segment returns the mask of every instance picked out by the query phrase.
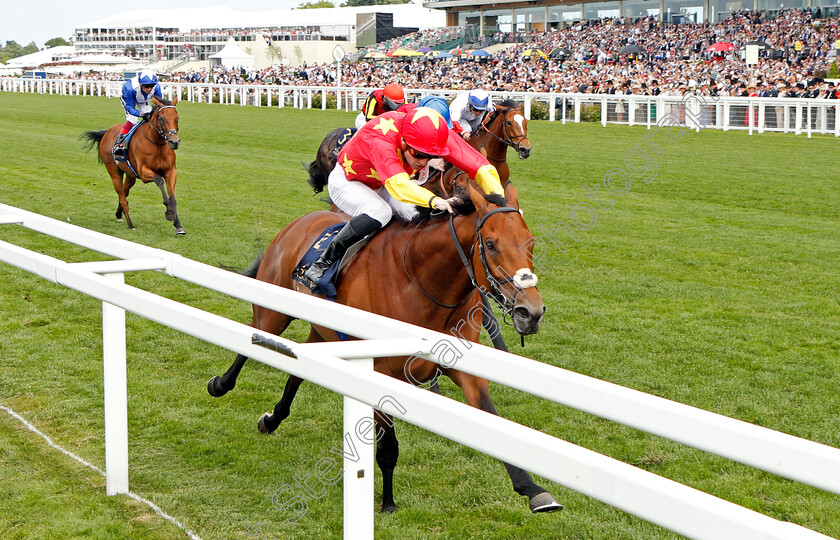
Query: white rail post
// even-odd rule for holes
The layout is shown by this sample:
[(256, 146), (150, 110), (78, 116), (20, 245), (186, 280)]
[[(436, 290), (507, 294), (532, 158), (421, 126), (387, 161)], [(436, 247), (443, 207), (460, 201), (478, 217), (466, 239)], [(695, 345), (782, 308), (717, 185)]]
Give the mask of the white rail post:
[[(125, 310), (103, 301), (103, 348), (104, 382), (105, 465), (106, 471), (106, 495), (124, 494), (129, 492), (128, 473), (127, 387), (126, 364), (126, 345)], [(104, 277), (124, 284), (124, 274), (119, 272), (104, 274)]]
[[(373, 473), (376, 432), (373, 422), (374, 418), (373, 407), (348, 397), (344, 397), (344, 421), (343, 432), (344, 436), (343, 485), (344, 504), (343, 513), (343, 536), (344, 540), (374, 539), (374, 484)], [(373, 371), (373, 358), (350, 359), (356, 366)], [(372, 438), (374, 443), (368, 443)]]

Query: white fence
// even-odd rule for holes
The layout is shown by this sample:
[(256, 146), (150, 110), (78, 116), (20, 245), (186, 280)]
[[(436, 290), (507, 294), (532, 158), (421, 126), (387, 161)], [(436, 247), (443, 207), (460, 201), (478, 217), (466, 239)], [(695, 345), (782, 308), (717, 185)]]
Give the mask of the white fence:
[[(602, 124), (644, 125), (650, 128), (667, 115), (674, 115), (687, 125), (696, 129), (744, 130), (750, 133), (778, 132), (799, 134), (826, 134), (840, 137), (840, 123), (836, 122), (840, 108), (840, 100), (781, 98), (714, 97), (691, 94), (684, 96), (662, 96), (512, 92), (490, 92), (496, 103), (508, 98), (524, 102), (525, 117), (545, 117), (552, 121), (571, 122), (596, 121)], [(190, 102), (232, 104), (275, 107), (313, 108), (313, 104), (325, 111), (329, 107), (351, 111), (360, 110), (369, 92), (370, 88), (322, 86), (293, 86), (198, 83), (163, 83), (164, 93), (170, 98), (175, 95)], [(0, 78), (0, 91), (64, 95), (120, 97), (122, 81), (14, 78)], [(408, 95), (418, 98), (431, 94), (452, 98), (459, 92), (448, 90), (407, 90)]]
[[(461, 351), (455, 338), (284, 289), (187, 259), (178, 255), (115, 238), (0, 203), (0, 225), (18, 225), (117, 258), (111, 261), (71, 264), (0, 240), (0, 260), (103, 301), (103, 345), (105, 367), (106, 487), (108, 494), (128, 492), (125, 310), (293, 374), (345, 396), (345, 425), (352, 429), (360, 418), (370, 418), (376, 406), (403, 420), (510, 463), (691, 538), (772, 538), (782, 540), (828, 537), (797, 525), (780, 521), (526, 427), (371, 371), (373, 356), (418, 355), (452, 367), (452, 351), (459, 351), (456, 368), (505, 385), (835, 493), (840, 493), (840, 454), (839, 450), (475, 344)], [(358, 337), (365, 341), (309, 344), (298, 344), (278, 337), (255, 332), (253, 328), (124, 284), (124, 272), (153, 270)], [(344, 462), (345, 538), (373, 538), (373, 444), (354, 447), (360, 460)], [(253, 344), (256, 337), (277, 343), (274, 350)], [(363, 366), (351, 365), (346, 359), (361, 359)]]

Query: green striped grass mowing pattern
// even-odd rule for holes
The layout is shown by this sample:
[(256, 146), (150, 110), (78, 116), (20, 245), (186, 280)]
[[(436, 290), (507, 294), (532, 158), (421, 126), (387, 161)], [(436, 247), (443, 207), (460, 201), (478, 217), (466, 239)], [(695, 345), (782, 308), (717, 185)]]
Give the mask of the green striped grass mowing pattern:
[[(522, 350), (508, 327), (504, 332), (511, 349), (530, 358), (836, 447), (840, 446), (838, 259), (840, 255), (840, 188), (836, 176), (835, 138), (690, 131), (677, 141), (660, 141), (661, 156), (644, 142), (645, 128), (531, 122), (529, 135), (534, 149), (527, 162), (511, 157), (512, 178), (519, 189), (525, 218), (544, 245), (537, 273), (548, 311), (541, 330)], [(330, 128), (353, 123), (351, 113), (181, 103), (177, 199), (186, 237), (176, 238), (155, 186), (137, 185), (130, 195), (134, 232), (114, 220), (117, 198), (103, 167), (77, 141), (82, 131), (104, 129), (122, 120), (120, 103), (114, 99), (0, 94), (0, 201), (121, 238), (172, 251), (209, 264), (244, 269), (288, 221), (326, 206), (308, 189), (304, 167)], [(247, 364), (235, 390), (219, 400), (207, 395), (206, 379), (227, 369), (234, 355), (129, 314), (127, 318), (130, 467), (130, 486), (204, 539), (253, 538), (284, 538), (337, 538), (343, 530), (340, 483), (307, 496), (306, 514), (292, 524), (293, 511), (272, 506), (272, 495), (288, 486), (286, 493), (304, 493), (298, 482), (341, 441), (341, 397), (307, 383), (301, 388), (289, 418), (272, 437), (258, 434), (255, 421), (279, 399), (286, 376), (258, 364)], [(395, 477), (397, 514), (376, 517), (377, 538), (489, 538), (642, 539), (675, 538), (674, 534), (557, 485), (537, 479), (567, 506), (561, 514), (531, 515), (497, 461), (400, 422), (401, 455)], [(0, 266), (0, 403), (15, 410), (59, 445), (99, 467), (104, 467), (100, 306), (96, 301), (5, 265)], [(497, 409), (505, 417), (775, 517), (840, 538), (840, 497), (493, 384), (491, 390)], [(105, 498), (104, 480), (53, 449), (4, 414), (0, 418), (0, 538), (175, 538), (184, 533), (128, 497)], [(128, 274), (130, 284), (244, 323), (250, 320), (250, 305), (154, 273)], [(0, 238), (71, 262), (101, 259), (101, 255), (4, 224)], [(609, 176), (610, 194), (603, 178), (612, 169), (627, 169), (625, 158), (637, 144), (655, 158), (655, 178)], [(304, 341), (309, 330), (296, 321), (285, 336)], [(461, 401), (459, 389), (446, 379), (442, 393)]]

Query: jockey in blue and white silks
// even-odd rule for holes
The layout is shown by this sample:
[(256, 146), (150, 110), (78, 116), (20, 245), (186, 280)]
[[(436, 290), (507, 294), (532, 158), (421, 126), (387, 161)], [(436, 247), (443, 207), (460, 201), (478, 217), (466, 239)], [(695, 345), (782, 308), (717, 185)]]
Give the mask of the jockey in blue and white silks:
[(123, 126), (114, 148), (115, 155), (124, 157), (126, 149), (123, 145), (125, 137), (141, 118), (148, 120), (152, 110), (152, 105), (151, 101), (153, 97), (166, 105), (168, 100), (163, 99), (161, 89), (156, 74), (149, 70), (145, 70), (123, 84), (121, 98), (125, 112), (126, 122)]
[(480, 126), (482, 120), (486, 114), (493, 111), (494, 107), (491, 99), (488, 93), (482, 89), (475, 89), (473, 90), (459, 94), (450, 104), (451, 122), (460, 124), (463, 129), (460, 134), (465, 140), (469, 139), (471, 133), (477, 130)]

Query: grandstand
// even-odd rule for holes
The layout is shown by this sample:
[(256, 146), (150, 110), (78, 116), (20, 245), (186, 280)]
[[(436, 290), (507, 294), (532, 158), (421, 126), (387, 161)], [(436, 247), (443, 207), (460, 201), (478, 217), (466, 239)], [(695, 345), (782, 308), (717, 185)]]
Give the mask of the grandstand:
[(692, 23), (715, 22), (727, 18), (735, 11), (748, 10), (764, 10), (771, 16), (783, 9), (819, 9), (827, 17), (837, 16), (839, 9), (836, 0), (620, 0), (598, 1), (530, 0), (511, 0), (502, 2), (491, 0), (432, 0), (424, 3), (427, 8), (446, 10), (446, 24), (462, 26), (469, 24), (479, 27), (482, 34), (501, 32), (539, 32), (561, 28), (565, 25), (576, 21), (620, 17), (632, 22), (644, 17), (652, 17), (667, 23)]
[(394, 32), (443, 27), (445, 17), (444, 12), (411, 4), (338, 8), (261, 11), (241, 11), (223, 7), (137, 10), (95, 20), (74, 27), (72, 42), (79, 51), (92, 50), (125, 53), (135, 58), (161, 63), (166, 68), (192, 61), (206, 64), (208, 59), (224, 47), (229, 38), (233, 37), (243, 51), (255, 56), (255, 67), (260, 68), (279, 63), (295, 66), (304, 62), (326, 62), (331, 60), (331, 52), (338, 43), (349, 53), (356, 49), (357, 21), (370, 19), (371, 14), (391, 15)]

